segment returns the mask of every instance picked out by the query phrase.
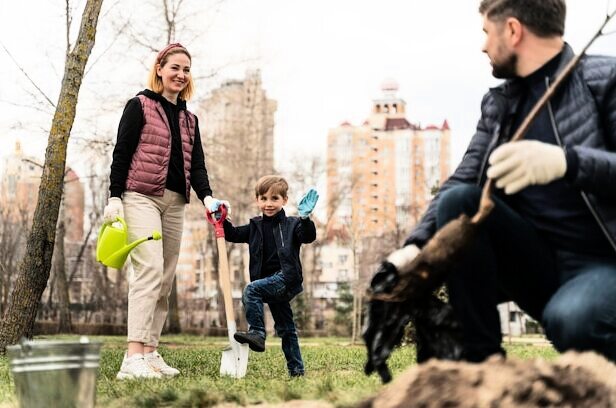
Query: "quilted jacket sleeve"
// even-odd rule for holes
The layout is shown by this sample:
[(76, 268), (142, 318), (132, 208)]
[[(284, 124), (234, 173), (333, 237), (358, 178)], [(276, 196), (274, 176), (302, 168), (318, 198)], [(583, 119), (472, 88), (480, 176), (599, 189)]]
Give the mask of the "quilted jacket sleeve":
[[(588, 85), (595, 98), (599, 114), (599, 118), (603, 132), (597, 135), (588, 135), (587, 144), (579, 145), (571, 147), (577, 157), (577, 171), (571, 176), (569, 181), (576, 187), (612, 203), (616, 202), (616, 154), (616, 59), (604, 57), (595, 59), (589, 69)], [(605, 145), (605, 149), (594, 148), (597, 145)], [(604, 139), (597, 142), (594, 137)]]
[[(460, 163), (453, 174), (447, 179), (431, 202), (425, 214), (405, 242), (405, 245), (414, 244), (421, 247), (436, 233), (436, 208), (443, 192), (456, 185), (463, 184), (478, 184), (481, 176), (480, 172), (484, 164), (486, 153), (495, 138), (488, 132), (488, 128), (486, 124), (487, 120), (493, 120), (496, 113), (496, 106), (493, 100), (493, 96), (489, 93), (484, 96), (481, 106), (482, 115), (478, 122), (475, 134), (472, 139)], [(499, 131), (497, 126), (495, 133)]]

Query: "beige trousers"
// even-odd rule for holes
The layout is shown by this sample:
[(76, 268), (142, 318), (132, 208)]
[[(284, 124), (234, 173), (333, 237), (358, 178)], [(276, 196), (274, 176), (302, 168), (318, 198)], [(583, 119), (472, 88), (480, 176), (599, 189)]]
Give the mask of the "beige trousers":
[(153, 229), (162, 233), (162, 240), (149, 240), (135, 247), (130, 254), (134, 271), (133, 275), (129, 280), (127, 332), (129, 342), (141, 342), (148, 346), (157, 347), (168, 312), (168, 299), (173, 281), (178, 260), (183, 227), (184, 213), (186, 201), (183, 195), (165, 189), (163, 197), (155, 197), (133, 192), (125, 192), (123, 196), (123, 208), (128, 230), (129, 243), (139, 238), (152, 235)]

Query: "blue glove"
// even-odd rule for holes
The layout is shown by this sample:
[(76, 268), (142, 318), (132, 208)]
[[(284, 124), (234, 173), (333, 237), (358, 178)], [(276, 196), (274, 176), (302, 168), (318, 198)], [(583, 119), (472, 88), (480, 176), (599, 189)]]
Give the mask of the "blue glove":
[(298, 207), (298, 212), (301, 218), (305, 218), (309, 216), (315, 207), (318, 200), (319, 196), (317, 192), (314, 188), (310, 188), (306, 193), (299, 202)]

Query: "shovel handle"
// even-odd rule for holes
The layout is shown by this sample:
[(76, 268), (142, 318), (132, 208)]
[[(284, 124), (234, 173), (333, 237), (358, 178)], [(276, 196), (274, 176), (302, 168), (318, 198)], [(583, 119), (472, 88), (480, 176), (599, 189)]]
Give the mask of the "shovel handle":
[[(219, 210), (213, 213), (206, 209), (206, 218), (208, 222), (214, 226), (215, 230), (215, 234), (216, 238), (223, 238), (225, 237), (223, 225), (227, 215), (228, 210), (224, 204), (219, 206)], [(220, 213), (220, 218), (215, 217), (215, 213), (216, 214)]]

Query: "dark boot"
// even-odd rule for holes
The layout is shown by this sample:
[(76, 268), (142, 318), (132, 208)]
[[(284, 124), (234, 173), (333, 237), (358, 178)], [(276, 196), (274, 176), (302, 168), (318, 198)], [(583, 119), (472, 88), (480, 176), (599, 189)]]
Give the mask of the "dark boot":
[(242, 344), (248, 344), (250, 349), (256, 352), (265, 352), (265, 340), (259, 335), (255, 333), (247, 332), (236, 332), (234, 335), (234, 339)]

